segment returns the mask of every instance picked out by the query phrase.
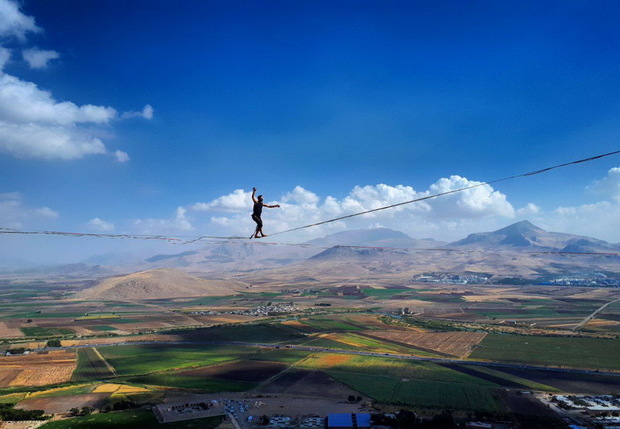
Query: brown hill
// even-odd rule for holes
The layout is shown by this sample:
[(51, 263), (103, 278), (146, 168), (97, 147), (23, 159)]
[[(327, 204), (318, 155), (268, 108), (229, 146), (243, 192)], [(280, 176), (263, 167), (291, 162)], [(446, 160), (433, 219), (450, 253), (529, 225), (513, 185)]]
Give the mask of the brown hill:
[(209, 280), (192, 276), (175, 269), (156, 269), (123, 276), (105, 279), (94, 286), (80, 292), (76, 297), (82, 299), (115, 300), (136, 300), (179, 297), (228, 295), (246, 288), (246, 284), (238, 281), (218, 280)]

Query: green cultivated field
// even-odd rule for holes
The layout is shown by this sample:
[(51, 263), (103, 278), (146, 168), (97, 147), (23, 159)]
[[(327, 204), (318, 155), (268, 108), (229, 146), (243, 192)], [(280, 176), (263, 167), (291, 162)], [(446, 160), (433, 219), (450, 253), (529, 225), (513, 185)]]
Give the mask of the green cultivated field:
[(384, 376), (375, 374), (328, 371), (328, 374), (337, 379), (380, 402), (412, 405), (420, 407), (441, 409), (450, 408), (462, 410), (472, 410), (499, 411), (501, 407), (493, 388), (476, 384), (452, 382), (414, 378), (410, 379), (396, 376)]
[(359, 356), (344, 357), (325, 353), (316, 353), (297, 363), (295, 367), (313, 370), (321, 370), (354, 389), (380, 402), (405, 405), (410, 405), (427, 408), (450, 408), (464, 410), (474, 410), (497, 411), (502, 408), (495, 392), (499, 385), (470, 375), (428, 362), (416, 362), (390, 358)]
[(312, 353), (308, 351), (288, 349), (266, 350), (260, 349), (262, 350), (257, 350), (256, 354), (252, 355), (250, 358), (251, 360), (264, 361), (275, 362), (289, 364), (294, 364), (300, 360), (305, 358)]
[(197, 377), (191, 377), (174, 374), (163, 373), (159, 374), (145, 375), (136, 377), (128, 378), (127, 381), (137, 384), (156, 386), (175, 387), (183, 389), (194, 389), (209, 393), (224, 392), (240, 392), (250, 390), (258, 385), (255, 383), (234, 380), (227, 380), (211, 378)]
[(356, 325), (347, 322), (341, 319), (335, 318), (327, 318), (316, 318), (300, 320), (301, 322), (314, 328), (319, 331), (329, 332), (340, 331), (355, 331), (363, 329)]
[(540, 365), (617, 370), (620, 369), (620, 339), (608, 339), (569, 337), (559, 337), (525, 336), (489, 333), (469, 357), (475, 359), (513, 363)]
[(42, 337), (57, 336), (70, 335), (74, 334), (74, 331), (64, 328), (52, 328), (30, 327), (26, 327), (24, 328), (20, 328), (25, 335), (30, 337)]
[(415, 348), (383, 341), (376, 339), (350, 333), (345, 333), (341, 336), (333, 339), (317, 337), (313, 337), (305, 341), (298, 343), (301, 344), (316, 347), (332, 348), (335, 349), (365, 351), (387, 352), (401, 354), (414, 354), (420, 356), (439, 357), (439, 355), (429, 352), (416, 349)]
[(559, 392), (556, 388), (540, 383), (495, 369), (479, 366), (471, 367), (474, 370), (481, 373), (489, 374), (490, 376), (497, 377), (503, 380), (521, 385), (533, 390), (547, 391), (552, 392)]
[(83, 348), (77, 350), (78, 354), (78, 365), (72, 376), (72, 381), (91, 380), (96, 380), (114, 377), (115, 375), (94, 348)]
[(254, 349), (246, 347), (210, 345), (178, 345), (160, 344), (158, 345), (137, 345), (100, 348), (100, 352), (115, 369), (119, 376), (125, 376), (149, 374), (157, 372), (194, 367), (203, 367), (236, 360), (254, 353)]
[(45, 424), (41, 428), (48, 429), (72, 429), (76, 428), (87, 429), (107, 429), (111, 428), (118, 429), (154, 429), (158, 428), (175, 429), (206, 429), (215, 428), (222, 422), (222, 417), (213, 417), (209, 418), (192, 420), (184, 422), (176, 422), (163, 424), (159, 424), (150, 410), (129, 410), (120, 412), (112, 412), (100, 414), (93, 414), (89, 416), (51, 422)]
[(211, 339), (235, 341), (248, 342), (273, 343), (286, 342), (290, 342), (304, 337), (298, 331), (290, 327), (278, 324), (256, 324), (254, 325), (230, 326), (225, 326), (212, 329), (202, 330), (205, 334), (205, 338)]

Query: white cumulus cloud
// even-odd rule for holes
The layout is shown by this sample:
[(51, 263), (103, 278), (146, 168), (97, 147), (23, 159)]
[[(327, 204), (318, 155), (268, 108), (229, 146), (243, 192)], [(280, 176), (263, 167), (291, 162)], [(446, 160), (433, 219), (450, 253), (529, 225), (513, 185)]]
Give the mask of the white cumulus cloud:
[(248, 210), (248, 200), (251, 204), (251, 192), (246, 192), (241, 189), (236, 189), (231, 193), (217, 198), (209, 202), (201, 202), (195, 203), (192, 207), (193, 210), (202, 211), (227, 212), (234, 213)]
[(97, 231), (108, 232), (112, 231), (115, 229), (115, 225), (113, 223), (105, 221), (97, 217), (92, 219), (87, 223), (88, 227), (92, 229)]
[(526, 206), (520, 209), (516, 212), (518, 216), (523, 216), (534, 215), (540, 213), (541, 209), (540, 207), (533, 203), (528, 203)]
[(57, 125), (70, 126), (82, 123), (104, 124), (116, 117), (117, 113), (115, 109), (109, 107), (90, 105), (78, 106), (71, 102), (58, 102), (54, 100), (50, 92), (39, 89), (34, 83), (23, 81), (13, 76), (2, 74), (0, 78), (0, 119), (14, 123), (35, 123), (49, 125)]
[(22, 52), (23, 59), (28, 63), (31, 68), (37, 69), (46, 68), (51, 60), (57, 59), (61, 56), (58, 52), (51, 50), (41, 50), (37, 48), (30, 48), (23, 51)]
[(285, 203), (289, 203), (298, 204), (305, 207), (315, 207), (320, 200), (317, 194), (307, 190), (300, 186), (296, 186), (293, 191), (288, 193), (283, 196), (281, 200)]
[(500, 216), (508, 218), (514, 217), (515, 211), (512, 205), (507, 201), (506, 196), (502, 193), (493, 189), (490, 185), (475, 181), (471, 181), (466, 178), (457, 175), (453, 175), (448, 178), (442, 178), (430, 186), (428, 194), (434, 194), (443, 193), (464, 188), (471, 188), (427, 201), (433, 208), (433, 215), (444, 217), (465, 218), (478, 218), (490, 216)]
[[(123, 151), (109, 151), (100, 137), (102, 126), (109, 126), (112, 121), (133, 116), (140, 116), (150, 120), (153, 116), (153, 107), (147, 104), (142, 111), (120, 115), (114, 107), (91, 104), (78, 105), (70, 101), (57, 101), (50, 91), (41, 88), (35, 83), (26, 81), (3, 71), (11, 56), (11, 51), (5, 47), (0, 47), (0, 152), (19, 158), (46, 159), (78, 159), (88, 155), (113, 154), (119, 162), (126, 162), (130, 157)], [(28, 33), (43, 31), (35, 23), (34, 18), (27, 16), (20, 11), (18, 2), (7, 0), (0, 0), (0, 41), (16, 38), (25, 43)], [(33, 68), (45, 68), (51, 60), (59, 58), (60, 54), (52, 50), (42, 50), (36, 47), (22, 49), (22, 58)]]
[(26, 124), (18, 124), (0, 121), (0, 152), (6, 152), (18, 158), (59, 159), (77, 159), (87, 155), (106, 153), (106, 148), (101, 140), (88, 134), (77, 128), (67, 128), (60, 126), (42, 126), (34, 123)]
[(137, 117), (141, 117), (149, 120), (153, 118), (154, 114), (154, 110), (152, 106), (150, 105), (146, 105), (143, 109), (142, 111), (136, 112), (124, 112), (121, 116), (121, 118), (125, 119)]
[(21, 41), (25, 40), (27, 32), (38, 32), (42, 31), (41, 28), (36, 25), (34, 18), (24, 15), (19, 9), (19, 4), (16, 2), (8, 0), (0, 0), (0, 36), (7, 37), (14, 37)]
[(601, 180), (594, 183), (592, 189), (601, 194), (611, 196), (615, 201), (620, 202), (620, 167), (614, 167), (609, 170), (607, 176)]
[(130, 159), (129, 155), (125, 152), (118, 150), (117, 149), (114, 153), (114, 157), (115, 156), (117, 161), (121, 163), (128, 162)]

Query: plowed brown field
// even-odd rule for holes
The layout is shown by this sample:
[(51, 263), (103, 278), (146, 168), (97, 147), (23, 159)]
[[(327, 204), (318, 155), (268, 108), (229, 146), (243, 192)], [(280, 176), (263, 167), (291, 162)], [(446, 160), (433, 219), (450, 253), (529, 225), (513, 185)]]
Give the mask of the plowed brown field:
[(478, 332), (424, 332), (405, 330), (399, 330), (397, 331), (368, 331), (364, 333), (365, 335), (397, 342), (418, 348), (430, 350), (449, 355), (464, 358), (470, 354), (475, 346), (479, 344), (486, 335), (486, 333)]
[(23, 337), (24, 335), (21, 330), (17, 327), (13, 326), (12, 327), (8, 326), (5, 322), (0, 322), (0, 338), (12, 338)]

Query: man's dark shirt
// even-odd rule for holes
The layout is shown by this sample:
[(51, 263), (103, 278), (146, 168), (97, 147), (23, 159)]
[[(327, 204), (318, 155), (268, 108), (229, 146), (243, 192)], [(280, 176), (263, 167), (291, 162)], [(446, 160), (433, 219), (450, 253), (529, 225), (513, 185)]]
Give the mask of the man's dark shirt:
[(262, 213), (263, 203), (261, 202), (256, 202), (258, 203), (254, 203), (253, 210), (253, 216), (256, 216), (260, 218)]

